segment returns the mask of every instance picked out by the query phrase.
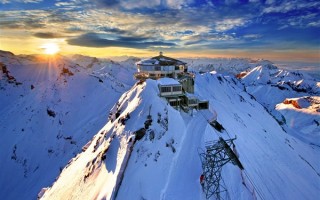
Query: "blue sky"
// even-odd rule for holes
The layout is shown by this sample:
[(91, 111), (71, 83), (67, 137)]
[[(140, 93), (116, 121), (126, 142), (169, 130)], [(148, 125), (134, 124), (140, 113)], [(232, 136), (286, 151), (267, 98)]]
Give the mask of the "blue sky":
[(0, 29), (1, 41), (0, 48), (4, 50), (14, 50), (14, 44), (19, 42), (14, 41), (13, 37), (29, 42), (25, 51), (30, 52), (31, 44), (37, 45), (42, 42), (51, 41), (59, 43), (62, 52), (70, 53), (101, 54), (102, 50), (110, 54), (112, 49), (118, 53), (128, 54), (137, 52), (141, 54), (160, 51), (182, 55), (208, 56), (213, 55), (228, 55), (251, 57), (250, 55), (268, 57), (269, 54), (273, 59), (288, 59), (292, 57), (301, 56), (300, 60), (308, 60), (319, 61), (320, 31), (320, 2), (295, 0), (291, 1), (257, 0), (170, 0), (73, 0), (69, 1), (59, 0), (0, 0)]

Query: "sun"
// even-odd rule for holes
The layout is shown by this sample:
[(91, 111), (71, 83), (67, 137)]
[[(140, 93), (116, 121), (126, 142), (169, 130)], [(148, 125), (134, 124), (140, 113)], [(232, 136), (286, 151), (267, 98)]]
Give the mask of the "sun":
[(60, 50), (59, 46), (55, 43), (45, 43), (47, 44), (43, 44), (40, 48), (44, 50), (44, 54), (53, 55), (59, 52)]

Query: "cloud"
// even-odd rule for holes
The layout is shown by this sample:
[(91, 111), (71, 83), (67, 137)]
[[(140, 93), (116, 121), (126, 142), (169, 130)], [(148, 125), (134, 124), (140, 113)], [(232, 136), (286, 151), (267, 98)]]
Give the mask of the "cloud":
[[(216, 41), (236, 40), (237, 38), (229, 34), (223, 33), (246, 25), (250, 23), (249, 17), (236, 18), (237, 15), (233, 12), (231, 17), (225, 14), (231, 12), (225, 12), (227, 8), (223, 9), (221, 12), (205, 6), (197, 7), (186, 7), (182, 6), (181, 9), (153, 10), (153, 12), (126, 12), (122, 10), (89, 10), (84, 13), (86, 15), (78, 16), (81, 21), (81, 27), (77, 27), (73, 22), (73, 29), (80, 30), (85, 34), (68, 40), (69, 44), (81, 46), (101, 47), (114, 46), (137, 48), (147, 48), (155, 46), (166, 46), (171, 48), (185, 45), (190, 46), (206, 44)], [(181, 4), (187, 1), (180, 1)]]
[(44, 0), (20, 0), (24, 3), (39, 3), (43, 1)]
[(39, 3), (43, 1), (44, 0), (0, 0), (1, 5), (2, 4), (17, 3)]
[(248, 35), (244, 35), (243, 38), (248, 39), (253, 39), (251, 40), (257, 39), (263, 37), (259, 34), (246, 34)]
[(307, 24), (308, 27), (320, 27), (320, 20), (316, 21), (314, 21)]
[(47, 14), (41, 11), (37, 10), (32, 10), (34, 11), (7, 11), (0, 14), (1, 16), (0, 21), (0, 25), (2, 29), (26, 29), (26, 30), (42, 28), (46, 27), (46, 24), (43, 18), (45, 16), (47, 16)]
[(232, 41), (236, 39), (236, 37), (235, 36), (231, 34), (217, 33), (205, 33), (196, 35), (188, 36), (187, 36), (183, 39), (187, 42), (184, 43), (184, 45), (195, 45), (208, 44), (213, 43), (219, 41)]
[(67, 40), (68, 44), (77, 46), (92, 47), (102, 48), (105, 47), (116, 47), (137, 48), (149, 48), (155, 46), (167, 46), (172, 47), (176, 45), (174, 43), (159, 41), (149, 41), (145, 39), (147, 38), (142, 38), (136, 37), (138, 38), (130, 37), (120, 37), (117, 39), (112, 40), (104, 38), (103, 39), (101, 35), (94, 33), (87, 33), (71, 39)]
[[(96, 47), (107, 47), (112, 46), (134, 48), (144, 48), (167, 47), (171, 49), (185, 48), (190, 49), (195, 47), (200, 48), (225, 48), (238, 48), (242, 48), (246, 45), (250, 48), (259, 48), (263, 45), (267, 46), (285, 40), (299, 41), (308, 40), (316, 41), (313, 34), (290, 37), (292, 28), (313, 30), (315, 33), (319, 33), (320, 19), (319, 5), (318, 1), (307, 1), (304, 5), (302, 1), (294, 0), (292, 4), (287, 1), (276, 1), (270, 0), (257, 2), (257, 0), (242, 1), (180, 0), (97, 0), (74, 0), (70, 1), (60, 0), (52, 3), (54, 9), (46, 10), (31, 10), (9, 11), (3, 10), (0, 14), (0, 29), (15, 29), (30, 33), (29, 35), (40, 38), (54, 38), (68, 36), (67, 42), (72, 45)], [(0, 2), (18, 2), (7, 0), (0, 0)], [(291, 43), (286, 43), (287, 48)]]
[[(79, 31), (84, 32), (108, 33), (115, 37), (120, 36), (129, 37), (133, 35), (137, 35), (144, 37), (152, 38), (155, 40), (160, 40), (181, 41), (181, 37), (188, 34), (187, 32), (183, 34), (183, 31), (187, 30), (193, 35), (205, 33), (213, 30), (223, 32), (244, 25), (248, 21), (245, 16), (238, 20), (236, 12), (227, 12), (228, 8), (217, 9), (209, 8), (205, 6), (193, 7), (189, 6), (196, 1), (188, 0), (177, 0), (179, 1), (167, 0), (163, 1), (157, 0), (145, 1), (108, 1), (96, 0), (95, 3), (99, 3), (101, 8), (109, 6), (120, 6), (124, 9), (139, 7), (140, 3), (146, 3), (143, 8), (147, 11), (139, 10), (140, 12), (133, 10), (129, 11), (116, 9), (94, 9), (87, 4), (84, 4), (82, 10), (62, 10), (64, 7), (69, 6), (80, 9), (81, 2), (89, 2), (83, 0), (67, 2), (61, 1), (56, 3), (57, 9), (48, 11), (42, 11), (41, 17), (36, 17), (28, 13), (21, 13), (13, 14), (7, 18), (15, 18), (12, 25), (7, 22), (7, 26), (23, 28), (25, 25), (27, 28), (29, 23), (24, 24), (28, 18), (33, 19), (34, 17), (37, 21), (32, 20), (34, 23), (30, 26), (35, 28), (36, 23), (42, 27), (46, 27), (50, 30), (57, 29), (61, 32)], [(159, 5), (165, 6), (169, 9), (158, 9), (160, 10), (151, 9), (151, 7), (159, 7)], [(47, 31), (38, 31), (42, 33)], [(227, 15), (224, 13), (232, 13)]]
[[(3, 11), (0, 14), (0, 23), (1, 29), (18, 29), (25, 30), (40, 29), (47, 28), (51, 30), (63, 31), (63, 29), (67, 29), (69, 27), (80, 24), (82, 22), (77, 22), (79, 14), (72, 12), (62, 12), (58, 10), (17, 10), (15, 11)], [(46, 32), (46, 30), (38, 32)], [(37, 31), (39, 30), (34, 30)]]
[(36, 32), (38, 33), (34, 33), (33, 36), (36, 37), (45, 39), (60, 38), (66, 37), (62, 35), (57, 33), (49, 32)]
[(118, 28), (103, 26), (104, 27), (99, 27), (98, 30), (101, 31), (108, 33), (119, 34), (124, 34), (128, 33), (128, 32), (119, 28)]
[(318, 1), (312, 1), (312, 0), (307, 2), (305, 1), (297, 0), (291, 1), (291, 0), (289, 1), (279, 1), (282, 3), (280, 3), (269, 2), (269, 6), (263, 9), (263, 13), (287, 13), (293, 11), (299, 10), (301, 12), (302, 10), (315, 9), (319, 10), (320, 2)]
[(235, 40), (233, 41), (216, 41), (203, 46), (203, 48), (216, 49), (226, 49), (224, 50), (233, 49), (245, 49), (247, 50), (252, 49), (258, 50), (265, 49), (263, 50), (270, 49), (270, 47), (275, 47), (263, 41), (254, 41), (248, 42), (244, 40)]
[(180, 9), (184, 7), (187, 7), (188, 5), (193, 3), (193, 0), (167, 0), (166, 3), (168, 7), (175, 9)]
[(237, 19), (225, 19), (221, 21), (216, 22), (216, 23), (215, 27), (216, 31), (221, 32), (227, 31), (228, 30), (233, 29), (237, 27), (246, 25), (248, 22), (249, 21), (239, 18), (235, 18)]
[(78, 3), (74, 1), (63, 2), (59, 1), (54, 4), (58, 9), (66, 11), (73, 10), (79, 10), (84, 8), (82, 6), (81, 8), (81, 3), (80, 5), (78, 1)]
[(224, 49), (224, 44), (226, 44), (225, 48), (228, 49), (230, 45), (230, 44), (237, 43), (240, 41), (244, 42), (243, 41), (242, 39), (238, 37), (233, 33), (210, 32), (208, 33), (204, 33), (193, 35), (183, 37), (183, 48), (192, 49), (206, 49), (211, 48), (219, 44), (219, 48)]
[(265, 21), (265, 23), (270, 24), (274, 24), (278, 26), (277, 29), (280, 30), (289, 28), (293, 28), (304, 29), (310, 27), (320, 27), (316, 25), (318, 21), (319, 22), (320, 17), (320, 13), (313, 13), (305, 12), (297, 11), (299, 12), (295, 12), (288, 14), (281, 14), (279, 15), (284, 15), (280, 18), (279, 18), (278, 14), (268, 14), (268, 21)]
[(0, 0), (0, 3), (3, 4), (9, 4), (10, 2), (10, 0)]
[(137, 10), (150, 9), (154, 10), (173, 9), (180, 9), (187, 6), (195, 1), (193, 0), (94, 0), (93, 3), (99, 8), (103, 7), (104, 8), (116, 8), (122, 10)]
[(276, 1), (274, 0), (266, 0), (265, 3), (269, 5), (274, 3)]

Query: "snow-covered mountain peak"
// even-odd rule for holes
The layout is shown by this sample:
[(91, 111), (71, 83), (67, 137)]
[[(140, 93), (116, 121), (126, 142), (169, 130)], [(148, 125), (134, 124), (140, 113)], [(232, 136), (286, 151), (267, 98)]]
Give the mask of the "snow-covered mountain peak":
[(320, 94), (320, 89), (317, 81), (306, 73), (298, 72), (293, 71), (291, 72), (284, 70), (279, 69), (275, 66), (269, 63), (265, 65), (257, 66), (248, 72), (244, 72), (239, 74), (238, 76), (242, 81), (246, 85), (271, 85), (275, 87), (278, 87), (283, 90), (292, 90), (305, 92), (307, 93)]
[(257, 66), (261, 66), (265, 68), (272, 69), (278, 69), (274, 64), (274, 63), (268, 60), (260, 60), (257, 62)]
[[(195, 70), (195, 96), (201, 100), (209, 100), (209, 110), (194, 110), (187, 112), (170, 106), (167, 101), (159, 96), (158, 82), (151, 80), (136, 83), (133, 79), (136, 58), (119, 62), (103, 59), (81, 56), (71, 57), (57, 56), (55, 60), (48, 57), (14, 55), (0, 52), (0, 93), (1, 103), (0, 112), (1, 146), (0, 159), (6, 165), (0, 165), (0, 199), (37, 199), (37, 194), (44, 199), (129, 199), (206, 199), (198, 179), (203, 170), (198, 152), (205, 149), (208, 142), (214, 142), (220, 137), (224, 139), (237, 138), (234, 142), (244, 170), (240, 169), (231, 163), (227, 163), (223, 168), (221, 174), (228, 192), (221, 195), (229, 195), (229, 199), (314, 199), (318, 197), (320, 174), (320, 167), (317, 157), (319, 153), (319, 99), (315, 90), (320, 84), (298, 72), (288, 72), (273, 68), (268, 61), (264, 64), (248, 59), (221, 59), (214, 63), (212, 59), (197, 59), (189, 64), (191, 70)], [(245, 82), (249, 78), (237, 79), (231, 74), (254, 68), (251, 81)], [(223, 128), (223, 132), (207, 122), (211, 115), (217, 116), (217, 121)], [(211, 70), (216, 68), (215, 72), (203, 73)], [(202, 73), (198, 73), (196, 69), (201, 69)]]
[(14, 64), (18, 64), (19, 62), (19, 58), (13, 54), (14, 53), (8, 51), (4, 51), (0, 50), (0, 57), (1, 61), (2, 61)]
[(289, 133), (307, 143), (320, 145), (317, 141), (319, 141), (319, 125), (320, 121), (319, 114), (319, 101), (317, 100), (320, 93), (320, 82), (305, 73), (294, 71), (288, 71), (268, 66), (259, 66), (248, 72), (241, 74), (244, 77), (239, 76), (241, 81), (245, 86), (247, 92), (251, 94), (280, 122)]
[[(170, 135), (170, 131), (167, 125), (168, 121), (168, 112), (177, 112), (173, 108), (169, 108), (164, 100), (157, 98), (158, 92), (156, 81), (148, 80), (143, 83), (137, 83), (127, 92), (122, 95), (119, 100), (110, 111), (109, 117), (109, 121), (90, 142), (83, 147), (84, 152), (79, 155), (70, 161), (68, 166), (64, 169), (54, 185), (43, 194), (43, 199), (62, 198), (67, 197), (74, 198), (78, 196), (87, 199), (91, 199), (95, 198), (102, 199), (104, 198), (109, 199), (115, 197), (120, 186), (128, 160), (134, 144), (133, 136), (142, 137), (138, 134), (146, 134), (145, 138), (143, 142), (137, 142), (136, 146), (140, 146), (137, 150), (145, 158), (135, 160), (145, 163), (146, 153), (151, 146), (162, 146)], [(162, 138), (163, 136), (163, 142), (156, 142)], [(155, 154), (155, 159), (161, 155)], [(180, 123), (181, 119), (175, 122)], [(70, 188), (65, 188), (66, 184)], [(158, 116), (156, 120), (154, 116)]]
[(6, 51), (0, 50), (0, 56), (3, 57), (11, 57), (15, 55), (11, 52), (9, 51)]
[[(220, 74), (205, 73), (196, 75), (195, 84), (195, 96), (210, 100), (210, 110), (216, 112), (218, 121), (225, 130), (221, 133), (215, 128), (209, 125), (205, 116), (200, 110), (187, 113), (169, 106), (165, 99), (160, 98), (157, 82), (153, 80), (135, 84), (130, 90), (122, 95), (119, 100), (110, 111), (108, 123), (96, 134), (88, 144), (83, 147), (84, 152), (71, 160), (51, 188), (43, 190), (39, 195), (44, 199), (76, 198), (97, 199), (206, 199), (198, 180), (199, 176), (202, 172), (201, 164), (198, 153), (199, 149), (204, 149), (207, 142), (212, 142), (220, 137), (225, 139), (237, 137), (234, 142), (245, 170), (242, 172), (229, 162), (222, 173), (230, 199), (255, 199), (259, 197), (263, 199), (277, 198), (282, 199), (313, 197), (317, 196), (318, 186), (311, 184), (319, 180), (319, 167), (313, 155), (317, 150), (311, 148), (287, 134), (274, 118), (251, 96), (241, 89), (241, 84), (231, 77), (225, 77)], [(298, 173), (304, 167), (304, 174)], [(135, 141), (133, 135), (141, 139)], [(292, 179), (293, 174), (299, 181)], [(305, 190), (304, 184), (309, 185)], [(212, 87), (203, 87), (208, 84)], [(285, 180), (286, 186), (282, 187)]]
[[(0, 59), (0, 94), (1, 104), (0, 111), (1, 147), (0, 160), (7, 164), (0, 166), (1, 185), (0, 199), (35, 199), (40, 189), (53, 182), (59, 171), (67, 164), (68, 160), (81, 151), (81, 147), (104, 125), (107, 118), (107, 113), (120, 96), (134, 84), (133, 71), (126, 69), (118, 64), (112, 65), (100, 63), (101, 68), (105, 67), (104, 70), (98, 70), (99, 65), (94, 68), (98, 71), (94, 73), (89, 69), (85, 69), (80, 61), (73, 61), (66, 57), (60, 56), (49, 57), (29, 56), (18, 56), (11, 54), (1, 54)], [(118, 74), (123, 74), (122, 80), (117, 79)]]
[(69, 58), (73, 61), (76, 62), (81, 63), (81, 65), (85, 68), (92, 68), (93, 66), (94, 65), (99, 63), (99, 59), (95, 57), (91, 57), (77, 54), (75, 55), (73, 55)]
[[(320, 97), (318, 96), (313, 97), (307, 96), (303, 97), (295, 98), (290, 98), (286, 99), (282, 102), (282, 106), (288, 108), (296, 109), (297, 110), (301, 110), (306, 112), (310, 112), (316, 115), (320, 115), (318, 112), (320, 112)], [(286, 105), (288, 106), (285, 106)]]

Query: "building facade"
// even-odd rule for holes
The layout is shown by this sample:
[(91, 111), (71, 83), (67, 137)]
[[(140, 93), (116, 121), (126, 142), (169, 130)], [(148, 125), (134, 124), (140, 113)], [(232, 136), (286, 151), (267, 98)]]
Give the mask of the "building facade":
[(209, 105), (209, 101), (202, 101), (193, 95), (194, 91), (194, 74), (188, 72), (188, 68), (186, 63), (179, 60), (164, 56), (162, 52), (158, 56), (147, 59), (142, 60), (136, 63), (137, 69), (137, 73), (135, 73), (135, 78), (143, 81), (149, 78), (157, 80), (159, 92), (159, 96), (166, 98), (166, 99), (170, 105), (176, 108), (181, 108), (186, 111), (188, 111), (191, 109), (208, 109)]
[(138, 79), (144, 79), (148, 78), (157, 79), (165, 77), (176, 78), (178, 74), (185, 72), (187, 72), (188, 69), (186, 63), (179, 60), (164, 56), (162, 52), (160, 52), (159, 56), (154, 57), (147, 59), (142, 60), (136, 63), (137, 67), (137, 73), (135, 73), (135, 77)]

